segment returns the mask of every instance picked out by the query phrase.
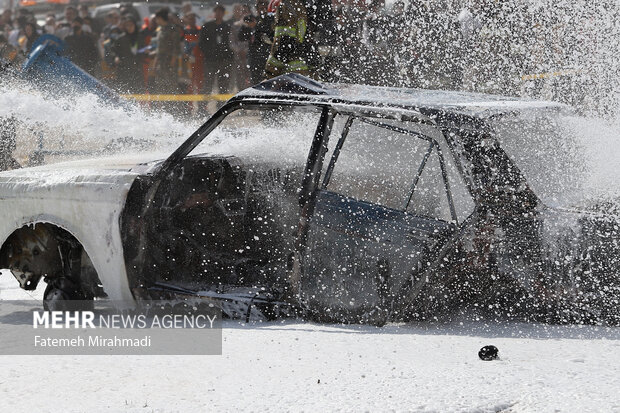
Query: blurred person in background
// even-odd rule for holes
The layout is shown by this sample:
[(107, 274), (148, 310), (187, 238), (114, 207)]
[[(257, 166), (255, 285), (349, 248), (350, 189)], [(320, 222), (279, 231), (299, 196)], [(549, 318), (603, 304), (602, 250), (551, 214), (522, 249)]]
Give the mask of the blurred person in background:
[(245, 4), (243, 5), (238, 3), (234, 5), (233, 14), (233, 21), (231, 25), (231, 33), (230, 38), (231, 48), (233, 52), (233, 61), (232, 76), (233, 84), (230, 89), (235, 87), (239, 90), (246, 89), (249, 85), (248, 57), (249, 41), (248, 37), (240, 36), (242, 28), (247, 24), (251, 22), (255, 22), (255, 18), (251, 13), (250, 7)]
[(248, 41), (248, 62), (250, 73), (250, 80), (251, 84), (256, 84), (265, 79), (265, 67), (270, 51), (274, 35), (274, 18), (273, 14), (268, 12), (268, 0), (258, 0), (256, 4), (257, 14), (256, 18), (245, 19), (244, 24), (239, 34), (241, 38)]
[(45, 24), (43, 28), (44, 33), (54, 35), (56, 30), (56, 19), (54, 14), (52, 13), (48, 13), (46, 17)]
[(120, 16), (118, 12), (114, 10), (112, 10), (105, 15), (104, 20), (105, 24), (102, 30), (101, 35), (103, 41), (109, 39), (112, 31), (117, 28), (120, 22)]
[(87, 17), (90, 17), (90, 13), (87, 5), (85, 4), (80, 4), (78, 7), (78, 15), (83, 19)]
[(202, 91), (204, 79), (204, 55), (198, 46), (200, 29), (197, 25), (197, 17), (195, 13), (191, 12), (183, 16), (184, 32), (183, 63), (184, 65), (183, 72), (188, 79), (188, 93), (193, 94), (197, 94)]
[(85, 25), (88, 25), (91, 29), (92, 33), (97, 35), (101, 33), (102, 29), (100, 22), (95, 21), (92, 17), (90, 13), (88, 5), (84, 4), (80, 4), (78, 8), (78, 14), (84, 21)]
[(169, 19), (171, 24), (174, 25), (179, 35), (179, 41), (181, 42), (183, 38), (183, 23), (180, 17), (176, 14), (169, 11)]
[[(123, 29), (122, 29), (119, 16), (118, 23), (106, 25), (104, 32), (100, 35), (103, 54), (105, 64), (104, 67), (106, 75), (114, 77), (114, 73), (115, 62), (114, 64), (115, 56), (112, 50), (115, 43), (119, 37), (123, 35)], [(118, 15), (115, 11), (112, 16), (116, 17)]]
[(19, 40), (24, 34), (24, 28), (28, 20), (26, 16), (20, 14), (15, 20), (13, 29), (9, 32), (7, 37), (8, 39), (8, 43), (17, 49), (21, 49), (19, 44)]
[[(78, 10), (73, 6), (67, 6), (65, 9), (65, 20), (59, 23), (57, 27), (55, 35), (64, 40), (67, 36), (71, 34), (73, 30), (73, 21), (80, 16), (78, 16)], [(92, 33), (91, 27), (85, 24), (82, 18), (80, 18), (81, 24), (81, 31), (87, 33)]]
[(156, 38), (156, 48), (154, 54), (155, 57), (153, 63), (155, 88), (159, 93), (168, 94), (175, 94), (178, 88), (177, 81), (177, 62), (179, 54), (180, 42), (179, 29), (170, 20), (169, 10), (166, 7), (157, 11), (155, 16), (158, 26)]
[(213, 90), (214, 84), (217, 80), (218, 93), (223, 94), (229, 92), (230, 78), (233, 58), (233, 54), (230, 44), (230, 25), (224, 21), (225, 8), (219, 4), (214, 7), (215, 20), (205, 23), (200, 30), (199, 39), (199, 47), (205, 57), (205, 82), (204, 80), (205, 93), (210, 94)]
[(123, 30), (123, 34), (114, 41), (110, 51), (114, 57), (114, 63), (116, 71), (116, 82), (118, 90), (124, 93), (142, 93), (144, 90), (144, 83), (142, 75), (142, 69), (141, 56), (138, 51), (144, 46), (144, 42), (138, 30), (137, 23), (132, 15), (124, 15), (121, 20), (121, 26)]
[(24, 8), (18, 9), (18, 14), (14, 25), (14, 29), (10, 33), (8, 37), (9, 43), (15, 47), (21, 50), (23, 49), (23, 45), (20, 43), (21, 39), (25, 36), (25, 27), (27, 23), (32, 22), (36, 24), (36, 20), (31, 10)]
[(140, 15), (138, 11), (133, 7), (132, 3), (121, 3), (119, 7), (119, 15), (124, 16), (131, 15), (136, 23), (140, 18)]
[(6, 69), (11, 66), (18, 67), (23, 61), (23, 55), (19, 51), (19, 50), (8, 43), (8, 39), (0, 32), (0, 73)]
[(154, 13), (149, 17), (145, 17), (142, 26), (140, 30), (141, 36), (143, 37), (145, 45), (147, 46), (149, 50), (154, 48), (152, 40), (156, 37), (157, 33), (157, 27), (158, 29), (157, 20)]
[(185, 16), (192, 13), (195, 14), (196, 20), (196, 26), (201, 27), (204, 22), (204, 19), (195, 11), (193, 6), (191, 2), (184, 2), (182, 5), (180, 13), (181, 16)]
[(40, 36), (38, 31), (38, 27), (35, 22), (27, 22), (24, 27), (24, 35), (22, 39), (20, 39), (20, 44), (25, 54), (29, 54), (32, 49), (33, 44)]
[(275, 16), (274, 38), (270, 53), (265, 68), (267, 76), (272, 77), (291, 72), (298, 73), (306, 76), (310, 74), (310, 69), (308, 65), (308, 50), (306, 38), (308, 23), (308, 15), (306, 6), (304, 0), (272, 0), (269, 6), (274, 8)]
[(190, 3), (192, 2), (184, 2), (181, 7), (181, 9), (180, 13), (184, 16), (186, 16), (192, 13), (194, 13), (192, 4)]
[(0, 32), (3, 32), (6, 36), (13, 29), (12, 10), (8, 9), (5, 9), (0, 17)]
[(55, 35), (63, 40), (72, 33), (72, 28), (71, 24), (73, 20), (77, 17), (77, 10), (73, 6), (69, 6), (65, 8), (65, 18), (59, 22), (57, 24), (55, 32)]
[(84, 32), (83, 27), (83, 20), (79, 16), (73, 19), (72, 25), (73, 33), (65, 37), (66, 48), (65, 53), (70, 60), (78, 66), (90, 74), (96, 76), (97, 67), (100, 60), (99, 50), (98, 50), (94, 36), (90, 33)]
[(154, 14), (153, 14), (148, 17), (144, 17), (140, 30), (142, 33), (151, 37), (155, 34), (155, 31), (157, 27)]
[(153, 40), (157, 33), (157, 24), (155, 14), (153, 14), (149, 17), (145, 17), (140, 32), (141, 37), (144, 43), (144, 47), (139, 51), (142, 57), (142, 73), (144, 86), (148, 92), (151, 86), (149, 73), (152, 65), (152, 61), (154, 57), (151, 52), (154, 51), (154, 44)]
[(91, 33), (96, 40), (99, 36), (99, 31), (94, 29), (95, 23), (92, 17), (88, 16), (83, 18), (83, 27), (90, 27), (91, 29)]

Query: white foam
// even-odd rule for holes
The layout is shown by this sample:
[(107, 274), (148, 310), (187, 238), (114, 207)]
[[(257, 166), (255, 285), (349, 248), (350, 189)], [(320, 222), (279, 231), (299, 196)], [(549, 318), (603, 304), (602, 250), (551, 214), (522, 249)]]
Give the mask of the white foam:
[[(183, 122), (164, 112), (148, 111), (135, 106), (129, 109), (117, 105), (105, 104), (92, 94), (70, 95), (59, 97), (51, 97), (27, 84), (13, 81), (0, 83), (0, 118), (13, 116), (19, 121), (18, 128), (17, 156), (23, 158), (39, 144), (39, 138), (43, 139), (44, 148), (54, 150), (79, 151), (61, 159), (88, 158), (112, 142), (116, 142), (115, 151), (142, 151), (146, 146), (150, 150), (157, 149), (162, 150), (175, 148), (207, 119), (207, 115), (192, 122)], [(45, 162), (55, 162), (52, 157)]]

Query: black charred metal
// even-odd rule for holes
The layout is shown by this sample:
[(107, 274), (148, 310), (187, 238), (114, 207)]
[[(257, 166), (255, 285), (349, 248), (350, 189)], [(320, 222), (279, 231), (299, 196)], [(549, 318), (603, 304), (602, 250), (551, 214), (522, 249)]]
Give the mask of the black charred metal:
[[(493, 135), (490, 120), (525, 110), (557, 112), (568, 110), (560, 104), (531, 105), (512, 98), (455, 92), (396, 89), (318, 83), (294, 74), (264, 82), (235, 96), (151, 174), (139, 177), (131, 188), (122, 218), (122, 231), (128, 275), (135, 298), (207, 297), (235, 302), (248, 310), (237, 316), (248, 318), (251, 305), (263, 307), (263, 314), (305, 315), (316, 320), (381, 324), (391, 320), (434, 319), (474, 304), (486, 314), (541, 319), (556, 322), (618, 322), (620, 289), (618, 266), (620, 230), (616, 213), (582, 213), (552, 208), (542, 202)], [(329, 181), (354, 119), (361, 119), (380, 128), (414, 136), (421, 133), (397, 124), (401, 121), (436, 129), (441, 137), (427, 138), (428, 154), (404, 195), (404, 208), (382, 205), (330, 190)], [(232, 156), (187, 156), (224, 118), (239, 108), (301, 108), (311, 106), (318, 108), (321, 114), (303, 173), (273, 167), (258, 175), (255, 168)], [(439, 219), (407, 211), (430, 152), (437, 156), (450, 217)], [(457, 210), (446, 167), (446, 157), (453, 159), (453, 167), (474, 207), (462, 217)], [(279, 210), (268, 199), (265, 183), (276, 184), (288, 208)], [(341, 135), (331, 134), (335, 116), (349, 117)], [(297, 310), (270, 312), (265, 306), (284, 308), (286, 303)], [(259, 222), (257, 216), (271, 217)]]

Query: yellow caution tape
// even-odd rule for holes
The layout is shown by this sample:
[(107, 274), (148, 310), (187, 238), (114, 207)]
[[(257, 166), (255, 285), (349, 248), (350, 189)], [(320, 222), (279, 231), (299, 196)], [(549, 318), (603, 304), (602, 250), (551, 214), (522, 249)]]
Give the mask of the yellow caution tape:
[(226, 101), (233, 97), (233, 94), (217, 94), (205, 95), (183, 94), (178, 95), (164, 94), (129, 94), (127, 95), (121, 95), (122, 97), (139, 101), (182, 101), (186, 102), (207, 101)]
[(543, 73), (537, 74), (523, 75), (521, 79), (524, 81), (529, 80), (543, 79), (547, 78), (565, 76), (570, 76), (580, 74), (584, 72), (583, 70), (566, 70), (562, 71)]

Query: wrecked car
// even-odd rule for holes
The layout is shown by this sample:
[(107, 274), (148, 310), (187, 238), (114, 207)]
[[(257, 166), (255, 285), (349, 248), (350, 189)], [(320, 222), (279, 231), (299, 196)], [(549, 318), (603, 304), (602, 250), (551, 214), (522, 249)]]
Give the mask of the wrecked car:
[(34, 290), (43, 278), (47, 284), (43, 301), (49, 306), (56, 300), (91, 300), (103, 298), (130, 303), (152, 300), (203, 300), (218, 305), (228, 317), (264, 318), (301, 315), (315, 320), (382, 324), (389, 320), (434, 319), (472, 304), (492, 314), (539, 317), (556, 322), (618, 320), (618, 225), (614, 209), (592, 201), (582, 178), (587, 168), (578, 159), (581, 142), (563, 129), (562, 116), (570, 116), (570, 108), (560, 104), (478, 94), (319, 83), (297, 75), (283, 75), (238, 93), (167, 157), (144, 153), (54, 164), (0, 173), (0, 240), (0, 268), (9, 268), (23, 289)]

